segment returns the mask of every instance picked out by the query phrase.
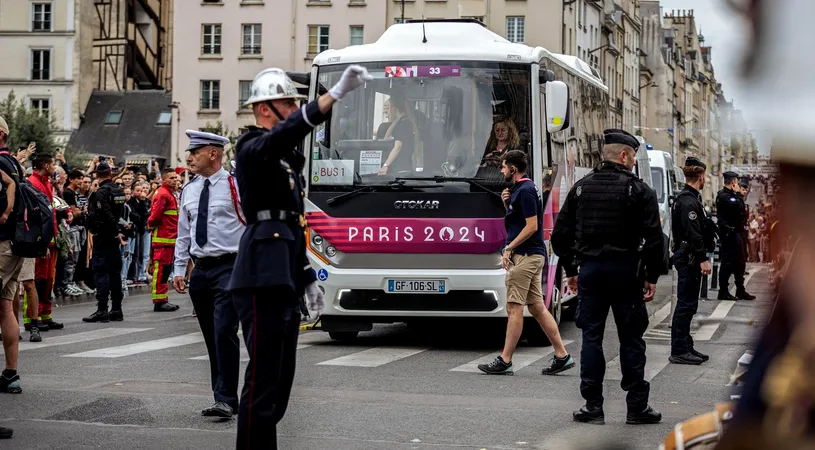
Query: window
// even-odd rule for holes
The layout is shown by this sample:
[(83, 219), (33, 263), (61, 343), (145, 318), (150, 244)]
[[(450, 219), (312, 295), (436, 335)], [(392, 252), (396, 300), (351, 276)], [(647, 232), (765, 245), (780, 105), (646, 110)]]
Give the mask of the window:
[(328, 50), (329, 46), (329, 26), (319, 25), (321, 26), (314, 25), (310, 25), (308, 29), (309, 30), (308, 53), (315, 54)]
[(251, 87), (252, 81), (243, 80), (239, 82), (239, 109), (248, 109), (248, 107), (243, 105), (250, 99), (251, 91)]
[(364, 26), (350, 26), (350, 45), (362, 45), (364, 42)]
[(51, 116), (50, 115), (50, 98), (30, 98), (30, 109), (38, 111), (41, 114), (47, 117)]
[(202, 54), (212, 54), (216, 55), (221, 53), (221, 24), (202, 24), (203, 38)]
[(107, 116), (106, 119), (105, 124), (118, 125), (121, 121), (121, 120), (123, 113), (122, 111), (110, 111)]
[(157, 124), (163, 125), (167, 125), (171, 123), (172, 117), (172, 112), (168, 111), (164, 111), (160, 112), (159, 117), (157, 121)]
[(519, 43), (523, 43), (525, 36), (525, 17), (521, 16), (508, 16), (506, 19), (506, 37), (510, 42)]
[(262, 24), (243, 24), (243, 41), (241, 52), (244, 55), (260, 55), (261, 53)]
[(216, 80), (201, 80), (201, 110), (218, 110), (220, 107), (220, 81)]
[(32, 31), (51, 31), (52, 3), (32, 3)]
[(47, 49), (36, 49), (32, 51), (31, 80), (51, 80), (50, 67), (51, 61), (50, 59), (51, 51)]

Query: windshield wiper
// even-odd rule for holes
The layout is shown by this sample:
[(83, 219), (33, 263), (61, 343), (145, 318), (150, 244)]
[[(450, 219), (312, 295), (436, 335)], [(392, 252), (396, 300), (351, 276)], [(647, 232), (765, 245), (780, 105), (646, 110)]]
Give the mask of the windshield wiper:
[(475, 186), (489, 193), (494, 195), (501, 200), (501, 195), (488, 188), (480, 183), (487, 180), (480, 178), (458, 177), (437, 176), (439, 175), (431, 177), (400, 177), (395, 179), (398, 181), (434, 181), (438, 183), (447, 182), (465, 182), (473, 186)]
[(354, 190), (340, 194), (327, 200), (327, 205), (332, 205), (364, 192), (371, 192), (380, 189), (402, 190), (418, 188), (437, 188), (443, 186), (406, 185), (405, 181), (398, 179), (387, 182), (387, 184), (374, 184), (364, 185)]

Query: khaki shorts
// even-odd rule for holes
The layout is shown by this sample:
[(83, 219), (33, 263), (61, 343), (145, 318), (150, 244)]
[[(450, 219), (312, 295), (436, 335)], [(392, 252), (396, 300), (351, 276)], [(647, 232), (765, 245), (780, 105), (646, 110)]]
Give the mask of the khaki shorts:
[(0, 299), (13, 300), (17, 292), (19, 275), (23, 264), (24, 259), (12, 254), (10, 241), (0, 241), (0, 278), (2, 281), (2, 291), (0, 294)]
[(24, 258), (24, 261), (18, 279), (19, 282), (31, 281), (35, 280), (35, 270), (36, 258)]
[(528, 256), (518, 255), (512, 255), (512, 264), (506, 274), (505, 281), (507, 292), (507, 302), (525, 305), (531, 305), (543, 301), (542, 286), (542, 272), (544, 265), (545, 259), (544, 255), (533, 254)]

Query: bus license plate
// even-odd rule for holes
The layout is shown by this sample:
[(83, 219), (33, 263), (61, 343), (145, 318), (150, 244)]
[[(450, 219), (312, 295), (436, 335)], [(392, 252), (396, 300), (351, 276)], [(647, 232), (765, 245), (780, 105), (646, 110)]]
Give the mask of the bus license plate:
[(387, 282), (387, 292), (392, 293), (445, 293), (446, 291), (445, 280), (401, 280), (389, 279)]

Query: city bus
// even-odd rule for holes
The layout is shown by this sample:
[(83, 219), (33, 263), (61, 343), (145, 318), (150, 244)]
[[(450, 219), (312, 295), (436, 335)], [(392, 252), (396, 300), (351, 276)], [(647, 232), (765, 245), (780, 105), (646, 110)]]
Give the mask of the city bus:
[[(503, 219), (506, 212), (499, 194), (509, 185), (500, 173), (500, 160), (493, 151), (498, 141), (527, 153), (531, 165), (528, 174), (542, 192), (551, 188), (545, 204), (544, 233), (549, 256), (542, 276), (546, 305), (557, 321), (561, 320), (563, 279), (548, 240), (565, 194), (582, 168), (598, 162), (604, 122), (597, 105), (607, 98), (608, 90), (586, 65), (535, 47), (510, 42), (473, 20), (419, 20), (391, 26), (375, 43), (322, 52), (314, 60), (310, 74), (299, 78), (308, 85), (310, 99), (316, 98), (337, 82), (349, 64), (364, 65), (375, 78), (334, 105), (330, 118), (305, 140), (306, 209), (308, 256), (326, 300), (320, 327), (336, 340), (351, 340), (377, 323), (401, 323), (436, 318), (506, 318), (504, 276), (500, 261), (505, 238)], [(526, 339), (537, 346), (547, 344), (545, 336), (536, 324), (524, 328)], [(599, 115), (588, 119), (574, 116), (586, 109)]]

